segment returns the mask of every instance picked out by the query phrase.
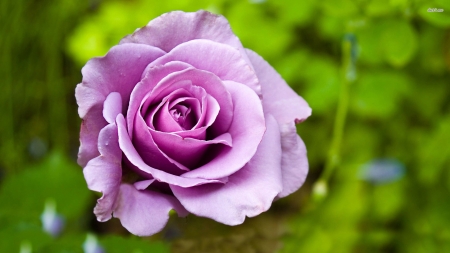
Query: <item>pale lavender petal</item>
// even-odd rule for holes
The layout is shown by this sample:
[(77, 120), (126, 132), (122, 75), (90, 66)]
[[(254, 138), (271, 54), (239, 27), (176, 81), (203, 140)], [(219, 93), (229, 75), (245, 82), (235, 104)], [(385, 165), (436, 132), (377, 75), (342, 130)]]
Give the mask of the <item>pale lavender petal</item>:
[(281, 159), (280, 134), (277, 122), (271, 115), (266, 116), (267, 129), (257, 151), (251, 160), (240, 170), (229, 177), (229, 182), (223, 185), (212, 184), (197, 186), (189, 188), (184, 188), (171, 185), (171, 189), (176, 197), (187, 210), (195, 215), (207, 217), (228, 225), (237, 225), (242, 223), (246, 216), (251, 217), (255, 216), (269, 209), (274, 198), (282, 189), (281, 167), (280, 169)]
[(109, 123), (113, 123), (118, 114), (122, 113), (122, 99), (119, 92), (111, 92), (107, 97), (104, 102), (103, 109), (103, 116), (105, 120)]
[(78, 158), (77, 162), (81, 167), (85, 167), (88, 162), (92, 159), (96, 157), (100, 154), (97, 147), (98, 143), (98, 139), (99, 133), (102, 128), (108, 124), (102, 115), (103, 105), (99, 104), (91, 108), (88, 114), (87, 113), (81, 123), (80, 132), (80, 145), (78, 154)]
[(233, 148), (223, 148), (220, 153), (209, 162), (202, 166), (196, 169), (183, 174), (184, 177), (195, 178), (199, 178), (216, 179), (228, 176), (234, 173), (243, 167), (254, 155), (265, 131), (265, 123), (261, 101), (254, 91), (244, 85), (230, 81), (223, 81), (233, 100), (234, 109), (233, 110), (233, 121), (228, 131), (232, 138), (233, 142)]
[(88, 61), (82, 70), (83, 79), (81, 84), (77, 85), (76, 90), (76, 97), (79, 108), (78, 109), (79, 115), (82, 119), (87, 114), (90, 108), (98, 104), (102, 104), (108, 95), (112, 92), (119, 92), (122, 98), (122, 108), (127, 108), (131, 92), (136, 85), (141, 79), (141, 75), (149, 63), (165, 54), (162, 50), (151, 46), (140, 44), (127, 43), (112, 47), (105, 57), (95, 58)]
[(147, 165), (142, 159), (138, 153), (133, 145), (129, 136), (126, 129), (126, 123), (124, 118), (121, 114), (115, 119), (118, 127), (119, 139), (119, 145), (124, 154), (133, 166), (137, 167), (141, 171), (150, 175), (155, 179), (161, 182), (176, 185), (183, 187), (191, 187), (197, 185), (212, 183), (225, 183), (227, 180), (227, 178), (216, 179), (214, 180), (195, 178), (187, 178), (170, 174), (161, 170), (156, 169)]
[(305, 181), (306, 177), (308, 173), (308, 164), (307, 153), (305, 145), (301, 138), (298, 136), (296, 128), (294, 122), (284, 124), (280, 125), (281, 137), (282, 156), (281, 165), (282, 169), (283, 189), (277, 197), (280, 198), (284, 197), (298, 190), (302, 186)]
[(156, 192), (144, 190), (140, 191), (128, 184), (122, 184), (120, 187), (120, 191), (117, 203), (114, 212), (114, 217), (119, 218), (123, 226), (132, 233), (139, 236), (150, 236), (162, 230), (169, 219), (169, 211), (173, 209), (177, 212), (180, 217), (185, 217), (188, 213), (175, 197)]
[(180, 11), (175, 11), (163, 14), (157, 18), (150, 21), (148, 25), (139, 29), (132, 34), (122, 39), (120, 43), (139, 43), (151, 45), (162, 49), (167, 52), (171, 51), (176, 46), (191, 40), (200, 39), (205, 39), (228, 45), (239, 50), (247, 62), (249, 62), (244, 49), (239, 39), (232, 31), (227, 19), (220, 15), (218, 15), (202, 10), (192, 13), (187, 13)]
[(98, 149), (101, 155), (89, 161), (83, 171), (89, 189), (103, 193), (103, 196), (98, 200), (94, 211), (99, 221), (106, 221), (110, 219), (114, 204), (115, 203), (121, 181), (122, 171), (121, 165), (122, 161), (122, 153), (118, 144), (118, 132), (116, 125), (113, 123), (108, 125), (100, 131), (98, 143)]
[(112, 92), (119, 92), (121, 95), (123, 108), (128, 105), (128, 99), (133, 88), (140, 79), (142, 72), (150, 62), (164, 54), (162, 50), (147, 45), (131, 44), (124, 44), (113, 47), (105, 57), (91, 59), (82, 69), (83, 78), (82, 83), (78, 84), (76, 88), (75, 94), (78, 106), (78, 112), (83, 121), (81, 126), (80, 135), (80, 147), (78, 157), (78, 162), (80, 166), (85, 167), (88, 161), (98, 156), (97, 143), (99, 132), (102, 128), (108, 124), (103, 115), (103, 104), (107, 96)]
[(221, 80), (230, 80), (244, 84), (253, 89), (257, 94), (261, 94), (261, 88), (256, 75), (251, 66), (245, 60), (240, 52), (234, 48), (227, 45), (208, 40), (198, 39), (200, 40), (192, 40), (177, 46), (165, 55), (156, 60), (148, 66), (155, 66), (164, 64), (173, 61), (180, 61), (188, 63), (198, 69), (205, 70), (213, 73), (218, 76)]
[(292, 90), (282, 78), (265, 60), (256, 53), (247, 49), (247, 53), (252, 63), (260, 82), (262, 91), (264, 112), (272, 114), (277, 120), (279, 124), (287, 123), (292, 121), (299, 122), (303, 121), (311, 115), (311, 109), (303, 98), (296, 94), (296, 92)]

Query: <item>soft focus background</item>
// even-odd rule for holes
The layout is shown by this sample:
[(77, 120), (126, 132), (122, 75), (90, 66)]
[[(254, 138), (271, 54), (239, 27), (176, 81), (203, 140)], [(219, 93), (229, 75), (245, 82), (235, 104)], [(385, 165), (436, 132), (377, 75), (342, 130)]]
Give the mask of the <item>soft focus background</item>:
[[(221, 0), (131, 0), (113, 1), (91, 0), (1, 0), (0, 8), (0, 252), (40, 252), (129, 253), (198, 252), (307, 252), (450, 252), (450, 0), (327, 0), (243, 1)], [(310, 173), (305, 184), (297, 193), (275, 202), (270, 210), (235, 227), (229, 227), (210, 220), (191, 216), (185, 219), (173, 215), (164, 231), (149, 238), (137, 238), (124, 230), (117, 219), (98, 224), (92, 211), (99, 194), (88, 191), (80, 167), (76, 164), (79, 124), (74, 88), (81, 80), (80, 70), (89, 58), (103, 55), (123, 37), (162, 13), (173, 10), (194, 11), (204, 9), (226, 16), (245, 47), (251, 48), (270, 62), (296, 91), (308, 101), (314, 114), (297, 128), (306, 143), (310, 164)], [(444, 12), (428, 12), (431, 7)]]

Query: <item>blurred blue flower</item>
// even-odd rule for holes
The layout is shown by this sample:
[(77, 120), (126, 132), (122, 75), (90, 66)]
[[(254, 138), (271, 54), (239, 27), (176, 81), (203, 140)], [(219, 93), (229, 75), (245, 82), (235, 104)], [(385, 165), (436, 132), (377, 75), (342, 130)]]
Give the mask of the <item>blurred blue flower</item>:
[(43, 230), (55, 237), (59, 235), (64, 227), (64, 221), (63, 217), (56, 212), (56, 204), (54, 200), (50, 199), (45, 202), (45, 204), (44, 211), (41, 216), (41, 221), (43, 225)]
[(359, 177), (364, 180), (374, 183), (385, 183), (395, 181), (401, 179), (405, 173), (405, 169), (402, 163), (395, 159), (375, 159), (367, 163), (362, 166), (359, 171)]
[(83, 244), (83, 249), (84, 253), (103, 253), (105, 252), (103, 248), (99, 244), (96, 236), (92, 234), (88, 234)]

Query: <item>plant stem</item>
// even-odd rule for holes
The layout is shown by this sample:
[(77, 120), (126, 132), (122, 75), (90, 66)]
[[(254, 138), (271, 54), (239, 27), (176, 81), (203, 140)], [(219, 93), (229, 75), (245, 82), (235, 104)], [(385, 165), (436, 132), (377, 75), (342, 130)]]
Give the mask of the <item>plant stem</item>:
[(344, 37), (342, 44), (342, 66), (340, 87), (340, 91), (333, 131), (331, 146), (329, 152), (325, 166), (325, 168), (316, 184), (317, 186), (326, 184), (331, 176), (335, 168), (339, 165), (341, 157), (340, 151), (344, 133), (344, 129), (349, 105), (349, 86), (355, 79), (355, 68), (354, 64), (355, 58), (355, 39), (353, 35), (349, 34)]

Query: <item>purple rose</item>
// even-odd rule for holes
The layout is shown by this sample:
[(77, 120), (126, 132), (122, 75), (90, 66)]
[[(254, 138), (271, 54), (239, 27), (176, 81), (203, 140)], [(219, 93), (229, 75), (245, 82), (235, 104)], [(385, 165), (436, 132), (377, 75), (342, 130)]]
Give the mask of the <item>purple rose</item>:
[(141, 236), (148, 236), (160, 231), (167, 223), (169, 210), (174, 209), (181, 216), (192, 214), (210, 218), (228, 225), (242, 224), (246, 216), (253, 217), (269, 209), (273, 200), (289, 195), (302, 185), (307, 175), (308, 163), (304, 144), (296, 132), (295, 124), (303, 121), (312, 113), (308, 104), (290, 88), (275, 70), (255, 52), (243, 48), (239, 40), (232, 32), (226, 18), (203, 11), (189, 13), (177, 11), (162, 15), (123, 39), (103, 57), (91, 59), (82, 70), (83, 79), (76, 89), (76, 97), (79, 107), (78, 112), (82, 120), (78, 162), (82, 167), (89, 189), (104, 193), (93, 210), (99, 221), (107, 221), (113, 216), (119, 218), (123, 226), (132, 233)]

